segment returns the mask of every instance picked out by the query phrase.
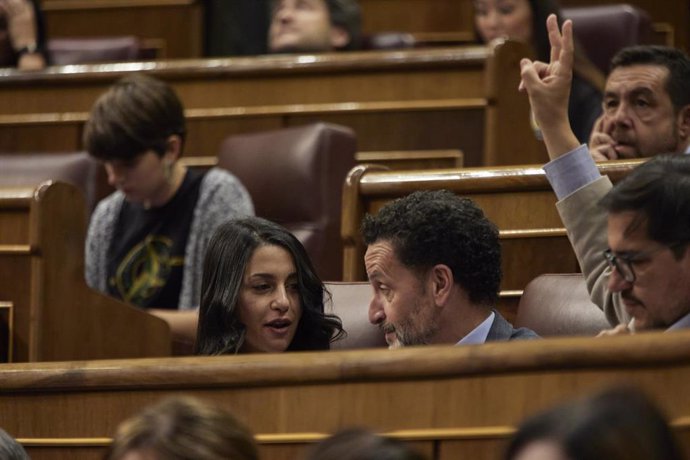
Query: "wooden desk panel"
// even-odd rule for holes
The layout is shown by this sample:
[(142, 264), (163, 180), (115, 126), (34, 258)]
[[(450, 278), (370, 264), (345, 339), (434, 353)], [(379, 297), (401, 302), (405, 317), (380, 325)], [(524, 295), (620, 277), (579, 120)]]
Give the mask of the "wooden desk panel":
[(278, 459), (336, 430), (353, 425), (364, 425), (423, 447), (432, 445), (437, 459), (449, 459), (460, 453), (475, 453), (472, 458), (494, 458), (521, 419), (551, 406), (610, 386), (635, 385), (650, 395), (675, 423), (675, 429), (687, 444), (690, 415), (690, 398), (685, 390), (690, 374), (690, 332), (684, 331), (672, 334), (656, 333), (596, 340), (589, 338), (566, 338), (460, 347), (420, 347), (393, 351), (377, 350), (256, 355), (50, 363), (12, 364), (0, 366), (0, 425), (32, 448), (44, 442), (63, 454), (75, 451), (74, 443), (95, 446), (107, 439), (121, 420), (163, 397), (183, 394), (201, 397), (233, 412), (252, 428), (265, 451), (274, 450)]
[(14, 304), (14, 337), (12, 362), (118, 357), (169, 356), (171, 352), (171, 339), (168, 325), (162, 320), (89, 289), (84, 280), (84, 246), (86, 226), (85, 207), (80, 193), (73, 185), (47, 182), (36, 186), (9, 188), (0, 188), (0, 299)]
[(473, 23), (473, 12), (472, 1), (466, 0), (360, 0), (363, 22), (363, 30), (367, 33), (372, 33), (392, 31), (407, 32), (427, 36), (431, 34), (452, 33), (463, 33), (469, 40), (472, 36), (474, 28)]
[[(6, 151), (53, 150), (51, 139), (66, 150), (79, 150), (81, 129), (93, 102), (115, 79), (140, 70), (169, 81), (178, 92), (186, 107), (189, 120), (188, 152), (204, 155), (214, 154), (220, 140), (230, 134), (306, 123), (317, 120), (343, 124), (355, 128), (361, 150), (397, 150), (462, 149), (466, 165), (507, 164), (546, 161), (544, 147), (535, 138), (529, 125), (527, 97), (515, 90), (519, 77), (518, 62), (527, 52), (523, 45), (507, 42), (492, 48), (474, 46), (436, 49), (330, 54), (314, 56), (271, 56), (267, 57), (68, 67), (55, 67), (39, 73), (25, 74), (11, 70), (0, 70), (0, 96), (6, 103), (0, 107), (0, 148)], [(521, 145), (520, 156), (516, 155), (514, 145)]]
[[(55, 66), (40, 72), (24, 73), (11, 69), (0, 69), (0, 94), (6, 103), (0, 109), (0, 114), (87, 112), (97, 97), (119, 78), (137, 72), (143, 72), (170, 82), (184, 102), (186, 109), (246, 107), (273, 105), (355, 102), (383, 102), (483, 98), (485, 94), (485, 65), (492, 52), (488, 47), (474, 46), (422, 50), (378, 51), (295, 56), (291, 55), (239, 58), (170, 61), (74, 66)], [(517, 43), (506, 44), (502, 49), (512, 53), (525, 48)]]
[(161, 58), (194, 58), (202, 56), (203, 46), (203, 6), (200, 0), (43, 0), (42, 4), (45, 15), (46, 27), (50, 37), (99, 37), (131, 35), (147, 41), (161, 50), (162, 54)]
[[(482, 164), (481, 152), (484, 129), (482, 101), (470, 104), (462, 100), (443, 101), (411, 104), (405, 103), (388, 104), (384, 107), (370, 104), (355, 104), (345, 107), (341, 104), (259, 107), (243, 110), (194, 109), (186, 111), (188, 134), (185, 144), (185, 156), (204, 156), (215, 155), (222, 141), (230, 135), (264, 131), (322, 121), (351, 127), (357, 133), (359, 149), (365, 151), (461, 149), (466, 152), (465, 161), (474, 165)], [(0, 115), (0, 152), (40, 152), (77, 151), (82, 149), (81, 137), (88, 112), (38, 116), (30, 115)]]

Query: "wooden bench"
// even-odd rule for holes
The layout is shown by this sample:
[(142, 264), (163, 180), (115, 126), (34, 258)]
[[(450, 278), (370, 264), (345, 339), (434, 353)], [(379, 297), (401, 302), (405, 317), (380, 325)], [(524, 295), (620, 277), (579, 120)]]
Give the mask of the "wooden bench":
[(399, 31), (412, 33), (417, 42), (428, 44), (454, 42), (473, 42), (475, 38), (472, 0), (358, 0), (362, 10), (363, 26), (365, 33), (376, 33), (390, 31)]
[[(418, 190), (430, 190), (447, 189), (459, 195), (473, 199), (499, 228), (503, 254), (502, 261), (503, 275), (501, 305), (508, 318), (514, 318), (519, 296), (529, 281), (542, 273), (571, 273), (579, 271), (578, 264), (555, 206), (556, 199), (540, 165), (513, 167), (450, 169), (407, 171), (390, 171), (381, 166), (361, 165), (351, 171), (346, 180), (343, 196), (342, 234), (344, 247), (344, 266), (343, 277), (345, 281), (366, 281), (363, 259), (365, 249), (359, 232), (362, 219), (366, 213), (374, 214), (386, 203)], [(600, 164), (600, 170), (615, 181), (627, 174), (640, 160), (630, 161), (617, 161)]]
[(126, 357), (167, 356), (171, 355), (171, 340), (169, 328), (164, 321), (135, 308), (102, 295), (88, 288), (84, 280), (84, 243), (86, 223), (83, 197), (75, 186), (63, 183), (46, 182), (39, 185), (28, 187), (0, 187), (0, 300), (12, 302), (13, 323), (9, 325), (13, 338), (11, 361), (44, 361)]
[(47, 460), (66, 458), (82, 460), (99, 458), (119, 422), (165, 396), (187, 394), (209, 400), (229, 410), (249, 425), (257, 436), (263, 460), (300, 458), (304, 448), (327, 434), (351, 425), (366, 426), (415, 444), (426, 452), (430, 460), (470, 459), (496, 460), (515, 426), (527, 416), (558, 403), (621, 384), (638, 386), (666, 412), (685, 447), (690, 446), (690, 405), (686, 389), (690, 374), (690, 331), (599, 339), (585, 338), (550, 339), (459, 347), (417, 347), (400, 350), (371, 350), (151, 359), (0, 365), (0, 426), (24, 443), (32, 457)]
[(203, 46), (203, 2), (198, 0), (43, 0), (42, 5), (49, 37), (101, 37), (131, 35), (144, 40), (145, 44), (161, 50), (162, 56), (169, 58), (197, 58), (202, 56)]
[[(365, 33), (373, 33), (387, 31), (402, 31), (411, 33), (420, 42), (424, 44), (459, 42), (471, 42), (475, 40), (472, 0), (359, 0), (362, 10)], [(690, 11), (686, 2), (677, 0), (662, 2), (651, 0), (627, 0), (626, 3), (636, 6), (648, 12), (654, 23), (655, 35), (671, 38), (669, 45), (687, 49), (690, 37), (687, 31), (687, 25), (690, 20)], [(603, 3), (617, 3), (597, 0), (565, 0), (559, 3), (564, 8), (599, 5)]]
[[(135, 72), (144, 72), (172, 83), (185, 104), (188, 123), (187, 155), (213, 155), (221, 141), (229, 135), (323, 121), (352, 127), (357, 134), (360, 151), (376, 151), (460, 149), (464, 154), (464, 164), (471, 166), (546, 162), (544, 146), (536, 140), (529, 123), (529, 109), (526, 95), (517, 91), (519, 79), (519, 59), (529, 54), (525, 46), (514, 42), (506, 42), (493, 47), (478, 46), (314, 55), (177, 61), (99, 66), (53, 67), (41, 72), (23, 73), (10, 69), (0, 70), (0, 97), (5, 102), (0, 108), (0, 152), (79, 150), (81, 133), (90, 108), (97, 97), (119, 78)], [(515, 152), (514, 145), (520, 145), (520, 155)]]

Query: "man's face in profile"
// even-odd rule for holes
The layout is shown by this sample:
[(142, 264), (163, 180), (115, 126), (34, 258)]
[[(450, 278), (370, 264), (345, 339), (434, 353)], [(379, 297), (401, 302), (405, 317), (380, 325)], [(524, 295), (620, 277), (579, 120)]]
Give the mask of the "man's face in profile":
[(272, 19), (269, 31), (269, 48), (271, 52), (321, 52), (333, 50), (336, 45), (334, 41), (334, 32), (331, 25), (329, 11), (325, 0), (276, 0), (273, 5)]
[(430, 293), (431, 289), (426, 286), (427, 277), (419, 275), (401, 263), (396, 254), (393, 244), (387, 241), (378, 241), (368, 246), (364, 259), (368, 277), (373, 290), (373, 295), (369, 308), (369, 318), (371, 323), (376, 325), (381, 329), (390, 348), (398, 348), (406, 346), (432, 344), (439, 329), (433, 297)]
[(625, 275), (617, 268), (611, 271), (608, 283), (608, 287), (611, 292), (619, 292), (622, 302), (630, 316), (635, 319), (635, 330), (652, 329), (666, 329), (690, 311), (690, 251), (684, 244), (680, 255), (675, 254), (671, 248), (653, 240), (648, 235), (647, 224), (644, 220), (640, 223), (640, 215), (634, 211), (609, 213), (607, 230), (609, 247), (618, 260), (618, 264), (625, 265), (632, 276), (625, 280)]

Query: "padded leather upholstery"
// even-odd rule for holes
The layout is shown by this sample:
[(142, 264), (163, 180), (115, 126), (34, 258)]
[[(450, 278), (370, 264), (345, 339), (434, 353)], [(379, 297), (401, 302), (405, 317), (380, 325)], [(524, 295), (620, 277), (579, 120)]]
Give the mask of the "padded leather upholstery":
[(592, 336), (603, 330), (611, 327), (607, 321), (603, 312), (594, 304), (590, 300), (582, 274), (548, 274), (537, 277), (526, 286), (520, 301), (515, 322), (515, 327), (526, 327), (533, 330), (542, 337), (555, 336)]
[(652, 37), (652, 23), (649, 15), (644, 11), (634, 6), (626, 4), (612, 4), (581, 7), (562, 8), (563, 18), (573, 19), (573, 31), (576, 38), (583, 47), (587, 55), (604, 74), (608, 74), (612, 57), (622, 48), (629, 46), (649, 43)]
[(342, 280), (342, 257), (343, 249), (340, 235), (342, 187), (346, 174), (355, 165), (356, 137), (352, 130), (342, 126), (322, 123), (265, 132), (231, 136), (224, 141), (220, 149), (218, 165), (232, 172), (245, 185), (252, 197), (257, 215), (283, 225), (297, 237), (305, 247), (322, 280)]
[(384, 336), (377, 326), (370, 323), (368, 317), (369, 304), (372, 297), (372, 289), (368, 282), (330, 282), (325, 284), (332, 297), (332, 301), (326, 304), (328, 313), (333, 313), (339, 316), (343, 323), (343, 327), (347, 333), (346, 337), (331, 344), (331, 349), (337, 350), (341, 349), (374, 348), (387, 347)]
[(365, 50), (379, 50), (400, 49), (413, 48), (416, 44), (416, 40), (412, 34), (405, 32), (382, 32), (374, 34), (366, 35), (362, 38), (361, 48)]
[(48, 40), (47, 48), (53, 65), (65, 65), (108, 62), (134, 61), (142, 58), (142, 47), (138, 38), (133, 36), (113, 36), (111, 37), (67, 38), (53, 38)]
[(66, 182), (77, 186), (84, 194), (88, 216), (100, 199), (101, 199), (114, 190), (107, 184), (107, 178), (103, 166), (85, 152), (72, 152), (68, 153), (28, 153), (0, 154), (0, 186), (19, 186), (34, 185), (49, 180)]

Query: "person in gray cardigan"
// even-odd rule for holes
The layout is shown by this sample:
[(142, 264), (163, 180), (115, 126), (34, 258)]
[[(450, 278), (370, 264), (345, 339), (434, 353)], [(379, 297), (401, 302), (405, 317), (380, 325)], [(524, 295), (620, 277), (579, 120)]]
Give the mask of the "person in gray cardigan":
[(199, 304), (203, 258), (211, 234), (226, 219), (254, 214), (249, 194), (239, 180), (226, 171), (214, 168), (204, 173), (187, 169), (179, 160), (183, 150), (186, 129), (182, 104), (170, 86), (163, 82), (143, 75), (135, 75), (121, 79), (95, 102), (84, 130), (84, 144), (89, 153), (104, 163), (109, 183), (117, 190), (98, 204), (91, 218), (86, 241), (85, 278), (90, 287), (142, 308), (167, 320), (175, 332), (180, 321), (190, 332), (196, 329), (196, 308)]

